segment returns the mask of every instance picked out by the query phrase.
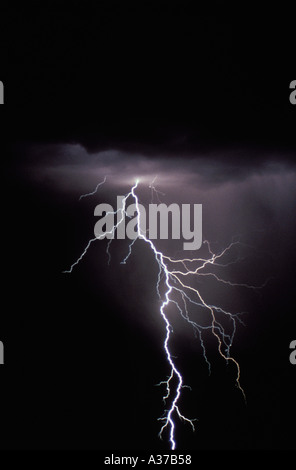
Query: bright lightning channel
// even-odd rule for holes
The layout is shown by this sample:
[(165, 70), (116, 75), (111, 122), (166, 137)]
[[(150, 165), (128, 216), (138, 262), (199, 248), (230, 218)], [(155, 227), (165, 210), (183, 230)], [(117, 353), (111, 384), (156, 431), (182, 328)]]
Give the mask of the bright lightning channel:
[[(164, 430), (168, 428), (170, 445), (172, 450), (176, 449), (175, 429), (176, 425), (174, 420), (176, 415), (182, 420), (189, 423), (194, 431), (194, 419), (189, 419), (182, 414), (179, 408), (179, 401), (182, 389), (189, 386), (183, 384), (183, 378), (174, 361), (169, 346), (172, 327), (166, 314), (166, 310), (169, 304), (175, 305), (181, 316), (193, 327), (194, 331), (199, 336), (204, 358), (211, 373), (211, 366), (206, 354), (206, 350), (202, 336), (204, 330), (210, 330), (218, 342), (218, 352), (226, 362), (230, 361), (236, 368), (236, 384), (246, 402), (246, 395), (240, 383), (240, 377), (241, 373), (239, 363), (230, 354), (230, 350), (236, 329), (236, 321), (241, 322), (240, 313), (231, 313), (218, 306), (212, 305), (206, 302), (197, 289), (188, 284), (183, 280), (188, 276), (211, 276), (219, 282), (233, 286), (241, 286), (253, 289), (260, 288), (252, 285), (234, 283), (222, 279), (213, 273), (204, 273), (200, 272), (208, 265), (227, 266), (233, 262), (222, 264), (217, 262), (235, 245), (241, 242), (234, 241), (217, 255), (213, 252), (207, 239), (203, 243), (208, 246), (209, 258), (192, 258), (174, 259), (157, 250), (154, 244), (141, 229), (141, 217), (138, 197), (135, 192), (139, 183), (138, 178), (130, 191), (122, 200), (122, 207), (112, 214), (119, 214), (117, 222), (110, 231), (89, 240), (89, 241), (79, 258), (63, 273), (71, 273), (73, 269), (83, 258), (91, 245), (95, 240), (105, 238), (107, 234), (112, 236), (107, 245), (107, 252), (110, 261), (110, 244), (118, 227), (123, 221), (126, 214), (126, 203), (129, 197), (134, 198), (137, 216), (137, 237), (129, 245), (128, 253), (121, 264), (125, 264), (132, 252), (132, 248), (136, 240), (140, 239), (149, 245), (159, 268), (157, 284), (157, 292), (160, 298), (159, 284), (164, 278), (165, 292), (160, 308), (160, 314), (164, 322), (166, 332), (163, 347), (170, 369), (170, 374), (167, 380), (163, 381), (158, 385), (164, 384), (166, 388), (166, 394), (163, 398), (165, 403), (172, 396), (170, 407), (159, 420), (163, 422), (158, 436), (162, 437)], [(210, 324), (205, 326), (198, 324), (190, 318), (188, 308), (189, 303), (205, 309), (210, 313)], [(222, 325), (216, 318), (215, 312), (221, 313), (228, 317), (232, 322), (233, 329), (231, 334), (226, 334)], [(83, 195), (83, 197), (94, 194), (106, 180), (106, 176), (104, 180), (98, 184), (94, 192)], [(200, 263), (196, 269), (189, 269), (186, 263)], [(157, 196), (160, 192), (155, 189), (154, 182), (155, 178), (149, 187)], [(173, 393), (171, 385), (173, 377), (177, 379), (177, 384)], [(180, 300), (176, 301), (172, 297), (173, 292), (180, 295)], [(169, 268), (170, 264), (177, 265), (184, 267), (177, 269)]]

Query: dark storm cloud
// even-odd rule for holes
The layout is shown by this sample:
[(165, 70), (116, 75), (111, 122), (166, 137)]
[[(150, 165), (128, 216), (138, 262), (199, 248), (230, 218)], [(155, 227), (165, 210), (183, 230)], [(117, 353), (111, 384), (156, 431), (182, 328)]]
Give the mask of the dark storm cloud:
[[(68, 195), (72, 201), (78, 200), (80, 195), (92, 192), (103, 179), (107, 177), (106, 183), (99, 190), (98, 199), (88, 200), (91, 206), (104, 201), (115, 205), (114, 198), (118, 195), (127, 194), (135, 181), (139, 178), (138, 194), (144, 204), (151, 202), (151, 193), (149, 186), (153, 180), (156, 188), (161, 192), (160, 200), (167, 204), (198, 203), (203, 205), (203, 238), (223, 240), (226, 244), (237, 234), (249, 234), (257, 230), (267, 231), (272, 227), (278, 227), (281, 232), (288, 227), (293, 231), (293, 220), (290, 212), (295, 209), (296, 191), (296, 168), (289, 159), (283, 160), (280, 155), (266, 153), (260, 155), (256, 164), (254, 154), (249, 156), (248, 150), (242, 150), (223, 152), (212, 152), (210, 156), (201, 153), (192, 158), (183, 154), (172, 158), (164, 154), (152, 157), (139, 152), (129, 153), (118, 150), (109, 150), (93, 153), (89, 152), (79, 144), (65, 144), (63, 145), (36, 145), (27, 150), (26, 165), (23, 170), (22, 178), (26, 178), (38, 189), (59, 198), (63, 195)], [(90, 223), (94, 223), (92, 211)]]
[(137, 177), (148, 186), (157, 175), (157, 184), (166, 189), (180, 187), (182, 192), (188, 192), (191, 187), (202, 189), (209, 189), (240, 182), (254, 180), (254, 177), (261, 178), (272, 177), (280, 179), (285, 174), (295, 175), (296, 167), (294, 163), (292, 154), (280, 155), (266, 151), (252, 150), (238, 148), (226, 151), (197, 152), (194, 156), (182, 153), (174, 156), (170, 155), (166, 152), (150, 155), (140, 150), (128, 152), (112, 148), (104, 151), (90, 152), (79, 144), (64, 144), (38, 145), (34, 144), (21, 153), (24, 157), (22, 169), (29, 178), (48, 186), (57, 186), (61, 190), (67, 191), (72, 189), (76, 192), (89, 192), (106, 174), (108, 178), (108, 185), (124, 187), (134, 182)]

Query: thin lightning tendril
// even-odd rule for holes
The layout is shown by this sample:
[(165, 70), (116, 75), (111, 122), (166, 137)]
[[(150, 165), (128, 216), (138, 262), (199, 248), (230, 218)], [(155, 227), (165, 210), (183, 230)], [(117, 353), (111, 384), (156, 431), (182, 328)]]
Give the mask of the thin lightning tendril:
[[(246, 395), (240, 383), (240, 377), (241, 373), (239, 363), (229, 354), (233, 341), (237, 322), (243, 323), (240, 317), (242, 313), (231, 313), (220, 307), (207, 303), (201, 295), (198, 289), (185, 282), (186, 278), (192, 276), (211, 276), (217, 281), (232, 286), (239, 286), (257, 290), (259, 287), (230, 282), (219, 277), (214, 273), (200, 271), (209, 266), (228, 266), (234, 261), (224, 264), (217, 262), (234, 247), (241, 242), (234, 241), (218, 254), (213, 253), (210, 244), (206, 239), (203, 243), (208, 247), (209, 258), (192, 258), (174, 259), (157, 250), (154, 244), (141, 229), (141, 216), (138, 197), (135, 191), (140, 181), (136, 180), (130, 191), (122, 200), (122, 207), (112, 214), (119, 214), (117, 222), (110, 231), (91, 239), (80, 256), (65, 273), (71, 273), (76, 265), (80, 262), (87, 252), (90, 246), (95, 240), (104, 238), (110, 234), (110, 239), (107, 245), (107, 253), (110, 262), (110, 245), (117, 229), (126, 216), (126, 203), (129, 197), (134, 199), (137, 217), (137, 236), (129, 245), (128, 253), (121, 263), (125, 265), (132, 252), (132, 248), (137, 239), (144, 241), (150, 247), (159, 268), (156, 290), (160, 300), (160, 283), (164, 283), (165, 289), (159, 312), (165, 325), (165, 337), (163, 346), (167, 361), (170, 367), (170, 373), (167, 380), (161, 381), (158, 386), (165, 385), (166, 393), (163, 397), (164, 404), (171, 399), (170, 407), (159, 420), (163, 423), (159, 433), (161, 439), (165, 429), (169, 430), (169, 439), (172, 451), (176, 448), (175, 431), (175, 423), (174, 419), (176, 415), (183, 421), (189, 423), (194, 431), (194, 419), (188, 419), (181, 412), (179, 408), (179, 401), (182, 389), (189, 386), (183, 383), (183, 378), (175, 363), (174, 358), (170, 351), (169, 344), (173, 328), (166, 314), (169, 304), (175, 305), (178, 312), (185, 321), (192, 326), (195, 336), (198, 335), (202, 349), (204, 358), (211, 373), (211, 365), (207, 357), (202, 335), (204, 331), (209, 330), (217, 340), (219, 353), (226, 362), (230, 362), (235, 366), (236, 372), (235, 382), (246, 403)], [(210, 325), (201, 325), (190, 318), (188, 307), (189, 303), (205, 310), (210, 313)], [(217, 313), (222, 314), (229, 318), (232, 324), (232, 334), (227, 334), (216, 316)], [(155, 178), (149, 187), (156, 195), (161, 194), (154, 186)], [(193, 269), (188, 267), (187, 263), (198, 263), (197, 267)], [(104, 181), (98, 184), (94, 192), (87, 194), (92, 195), (97, 191), (98, 187), (106, 181), (106, 176)], [(176, 269), (169, 268), (170, 265), (175, 266), (177, 265), (184, 267)], [(172, 384), (174, 378), (178, 382), (173, 390)], [(180, 297), (179, 301), (175, 300), (173, 294)]]
[(106, 182), (107, 177), (105, 176), (103, 181), (97, 184), (97, 185), (94, 191), (90, 193), (84, 194), (79, 197), (79, 201), (84, 198), (93, 195), (97, 192), (98, 188)]

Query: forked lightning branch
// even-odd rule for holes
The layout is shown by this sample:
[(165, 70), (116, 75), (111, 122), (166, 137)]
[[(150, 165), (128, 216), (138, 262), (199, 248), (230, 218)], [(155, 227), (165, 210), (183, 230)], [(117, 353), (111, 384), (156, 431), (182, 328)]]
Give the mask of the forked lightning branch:
[[(95, 226), (95, 237), (89, 240), (80, 256), (64, 273), (70, 273), (85, 258), (91, 245), (99, 240), (108, 239), (106, 251), (110, 259), (111, 242), (115, 239), (129, 238), (126, 254), (122, 261), (123, 264), (127, 263), (135, 243), (144, 243), (150, 247), (151, 254), (158, 268), (158, 276), (156, 282), (151, 278), (151, 284), (160, 299), (159, 314), (162, 320), (164, 329), (163, 358), (167, 362), (168, 372), (167, 377), (158, 385), (164, 388), (163, 398), (165, 409), (163, 415), (159, 417), (160, 425), (159, 437), (167, 437), (171, 449), (175, 449), (177, 445), (175, 435), (177, 420), (182, 420), (194, 430), (196, 418), (187, 418), (180, 408), (180, 399), (183, 389), (191, 384), (184, 384), (184, 378), (175, 358), (171, 352), (171, 343), (175, 332), (169, 319), (168, 310), (174, 311), (176, 316), (181, 316), (190, 326), (201, 345), (204, 360), (211, 374), (211, 364), (208, 358), (205, 337), (210, 332), (214, 337), (219, 355), (228, 363), (232, 365), (234, 383), (246, 402), (246, 397), (241, 382), (241, 372), (238, 360), (230, 353), (238, 323), (242, 323), (240, 312), (231, 312), (205, 298), (192, 281), (197, 277), (210, 278), (230, 289), (236, 286), (253, 289), (263, 286), (254, 286), (243, 283), (236, 283), (218, 276), (214, 270), (216, 266), (224, 268), (235, 261), (225, 262), (225, 258), (230, 255), (234, 247), (241, 243), (235, 240), (216, 254), (207, 240), (202, 241), (201, 231), (202, 225), (202, 206), (196, 203), (191, 209), (188, 204), (180, 207), (176, 203), (168, 207), (164, 205), (150, 204), (149, 211), (149, 226), (148, 228), (145, 208), (140, 204), (137, 193), (139, 182), (138, 179), (125, 196), (118, 196), (116, 210), (105, 204), (96, 205), (95, 216), (102, 216)], [(180, 238), (181, 234), (186, 241), (183, 245), (184, 250), (197, 250), (202, 246), (207, 249), (207, 257), (196, 256), (172, 257), (157, 249), (156, 240), (159, 232), (162, 239), (168, 239), (168, 213), (172, 215), (172, 238)], [(93, 192), (81, 196), (80, 198), (95, 194), (97, 189), (106, 181), (106, 177)], [(153, 185), (149, 185), (154, 195), (158, 197), (158, 192)], [(191, 225), (190, 217), (193, 213), (193, 230), (190, 229)], [(202, 322), (199, 320), (202, 311)]]

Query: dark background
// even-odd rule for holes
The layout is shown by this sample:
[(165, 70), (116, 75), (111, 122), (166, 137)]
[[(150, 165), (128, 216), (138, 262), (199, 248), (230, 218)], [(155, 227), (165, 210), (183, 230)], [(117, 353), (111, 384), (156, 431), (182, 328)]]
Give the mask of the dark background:
[[(292, 21), (273, 12), (242, 11), (229, 13), (219, 8), (210, 14), (199, 11), (193, 12), (187, 4), (176, 2), (168, 8), (152, 7), (145, 2), (137, 9), (109, 2), (100, 8), (73, 3), (70, 9), (56, 1), (31, 6), (12, 6), (1, 13), (1, 78), (5, 86), (5, 105), (1, 107), (1, 142), (7, 145), (3, 152), (2, 230), (3, 308), (1, 318), (1, 338), (5, 346), (5, 365), (1, 369), (1, 447), (17, 449), (86, 448), (109, 450), (130, 449), (168, 449), (167, 441), (158, 440), (159, 423), (156, 419), (162, 414), (161, 392), (155, 392), (155, 384), (168, 374), (160, 342), (138, 324), (130, 320), (139, 306), (134, 295), (123, 292), (115, 297), (110, 273), (107, 282), (94, 266), (83, 266), (69, 278), (60, 273), (90, 235), (82, 228), (73, 234), (72, 227), (86, 216), (70, 195), (62, 201), (47, 189), (33, 185), (25, 170), (27, 144), (79, 142), (91, 151), (113, 148), (128, 151), (142, 151), (153, 160), (163, 151), (168, 159), (185, 154), (193, 158), (196, 153), (224, 152), (237, 146), (249, 149), (248, 157), (236, 157), (238, 167), (260, 165), (268, 152), (278, 153), (285, 163), (294, 169), (296, 109), (289, 102), (289, 84), (296, 76)], [(209, 378), (202, 360), (184, 346), (182, 368), (187, 377), (191, 377), (195, 394), (184, 391), (185, 416), (197, 416), (199, 420), (195, 434), (178, 422), (176, 434), (180, 449), (212, 450), (223, 449), (295, 449), (295, 371), (289, 361), (289, 342), (295, 338), (294, 287), (295, 279), (294, 218), (295, 208), (292, 204), (290, 223), (285, 232), (286, 249), (276, 254), (278, 277), (259, 299), (247, 298), (247, 304), (265, 320), (256, 321), (248, 348), (238, 348), (241, 367), (244, 371), (248, 404), (246, 408), (219, 360)]]

